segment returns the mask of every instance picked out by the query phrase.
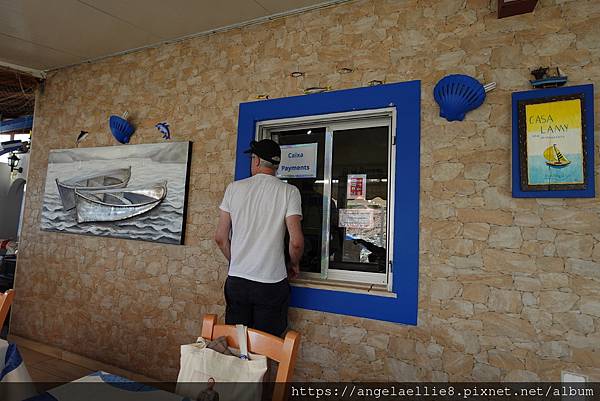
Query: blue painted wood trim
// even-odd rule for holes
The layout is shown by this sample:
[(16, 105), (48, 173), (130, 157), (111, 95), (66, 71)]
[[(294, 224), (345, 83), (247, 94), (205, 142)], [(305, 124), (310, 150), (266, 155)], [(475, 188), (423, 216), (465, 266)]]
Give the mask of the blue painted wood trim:
[(3, 121), (0, 122), (0, 133), (5, 133), (20, 130), (27, 129), (31, 129), (33, 122), (33, 116), (27, 116)]
[(236, 181), (250, 176), (250, 159), (241, 152), (248, 148), (250, 140), (254, 139), (256, 123), (260, 121), (391, 107), (395, 107), (397, 112), (396, 141), (397, 152), (394, 221), (393, 291), (397, 294), (396, 298), (310, 288), (292, 287), (291, 306), (295, 307), (401, 323), (416, 325), (418, 307), (419, 245), (420, 140), (420, 115), (421, 81), (406, 82), (284, 98), (251, 102), (240, 104), (239, 113), (235, 176)]
[[(584, 198), (595, 197), (595, 167), (594, 158), (595, 154), (594, 141), (594, 103), (593, 84), (556, 88), (550, 89), (540, 89), (521, 92), (516, 92), (512, 94), (512, 196), (520, 198), (559, 198), (580, 197)], [(587, 158), (586, 171), (585, 189), (579, 190), (549, 191), (522, 191), (520, 181), (520, 170), (518, 120), (518, 101), (557, 96), (573, 95), (571, 94), (583, 94), (584, 119), (586, 126), (586, 140), (584, 146)]]

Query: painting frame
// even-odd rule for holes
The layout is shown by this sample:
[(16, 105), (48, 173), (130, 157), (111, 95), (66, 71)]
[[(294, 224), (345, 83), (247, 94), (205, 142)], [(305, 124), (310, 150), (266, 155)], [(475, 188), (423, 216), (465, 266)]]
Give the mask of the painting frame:
[[(64, 234), (94, 236), (143, 241), (166, 245), (184, 245), (187, 221), (192, 151), (193, 141), (170, 141), (157, 143), (61, 149), (53, 149), (49, 152), (43, 196), (40, 229), (44, 231)], [(152, 198), (158, 188), (162, 197)]]
[[(512, 196), (516, 198), (595, 198), (594, 130), (594, 93), (592, 84), (518, 92), (512, 94)], [(561, 174), (538, 177), (533, 173), (535, 164), (543, 160), (549, 169), (555, 168), (558, 172), (562, 167), (560, 160), (566, 165), (572, 162), (563, 156), (555, 143), (542, 152), (543, 156), (534, 154), (532, 147), (536, 140), (531, 131), (532, 127), (538, 127), (547, 122), (542, 115), (541, 121), (526, 113), (530, 110), (561, 110), (560, 106), (565, 109), (580, 108), (580, 127), (572, 128), (567, 134), (551, 136), (541, 128), (541, 140), (549, 140), (546, 138), (559, 138), (570, 146), (577, 148), (581, 145), (581, 154), (575, 154), (575, 159), (569, 168), (569, 178), (563, 174), (564, 182), (560, 181)], [(546, 129), (551, 129), (552, 124), (559, 127), (568, 126), (550, 118)], [(571, 111), (570, 117), (578, 117)], [(580, 130), (580, 142), (577, 134)], [(551, 182), (549, 177), (557, 181)], [(544, 183), (537, 181), (546, 179)], [(570, 135), (567, 140), (566, 135)]]

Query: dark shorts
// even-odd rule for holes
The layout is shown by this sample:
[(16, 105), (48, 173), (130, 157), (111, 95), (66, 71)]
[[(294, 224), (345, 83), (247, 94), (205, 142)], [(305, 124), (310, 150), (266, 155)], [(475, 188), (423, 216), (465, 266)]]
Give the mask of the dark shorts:
[(284, 333), (287, 327), (287, 314), (290, 296), (290, 286), (287, 279), (274, 283), (262, 283), (228, 275), (224, 290), (226, 302), (226, 313), (225, 318), (226, 324), (243, 324), (249, 327), (275, 335), (280, 336)]

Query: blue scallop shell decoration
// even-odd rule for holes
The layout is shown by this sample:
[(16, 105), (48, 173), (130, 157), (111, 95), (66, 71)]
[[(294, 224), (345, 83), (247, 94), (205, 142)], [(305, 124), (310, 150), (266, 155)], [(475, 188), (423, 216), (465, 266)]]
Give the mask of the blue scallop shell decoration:
[(434, 89), (434, 97), (440, 108), (440, 116), (445, 118), (449, 121), (462, 121), (465, 117), (466, 113), (481, 106), (485, 99), (486, 95), (486, 91), (483, 85), (475, 79), (466, 75), (455, 74), (446, 76), (437, 83)]
[(133, 134), (135, 130), (133, 126), (126, 120), (126, 114), (124, 114), (124, 118), (116, 115), (112, 115), (109, 120), (109, 125), (112, 133), (116, 140), (123, 144), (128, 143), (132, 134)]

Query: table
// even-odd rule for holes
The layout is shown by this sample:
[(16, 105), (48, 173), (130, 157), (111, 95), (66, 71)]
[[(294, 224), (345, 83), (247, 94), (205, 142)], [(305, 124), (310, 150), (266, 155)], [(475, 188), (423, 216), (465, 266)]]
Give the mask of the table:
[(7, 401), (20, 401), (33, 395), (37, 394), (37, 392), (21, 356), (16, 345), (0, 339), (0, 400)]
[(97, 371), (74, 381), (57, 387), (37, 396), (27, 399), (27, 401), (107, 401), (190, 401), (190, 399), (140, 383), (134, 382), (119, 376), (102, 371)]

